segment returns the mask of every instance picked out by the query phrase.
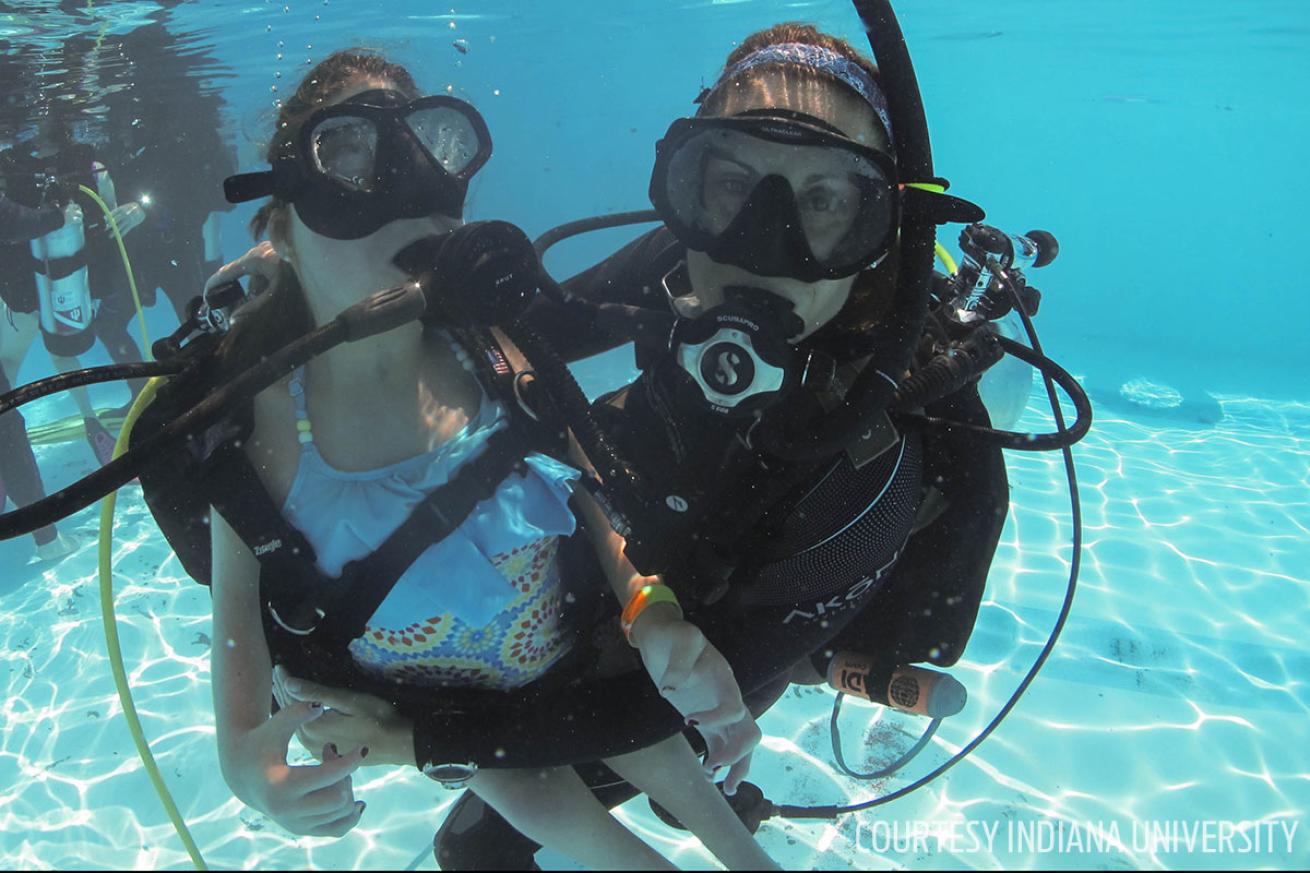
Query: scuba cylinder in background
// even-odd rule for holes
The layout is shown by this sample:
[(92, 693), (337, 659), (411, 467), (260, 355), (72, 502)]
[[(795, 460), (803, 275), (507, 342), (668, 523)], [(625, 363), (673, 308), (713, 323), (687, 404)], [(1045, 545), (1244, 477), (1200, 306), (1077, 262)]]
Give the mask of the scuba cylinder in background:
[[(1027, 406), (1036, 372), (1029, 364), (1011, 355), (1007, 355), (984, 371), (978, 382), (978, 392), (988, 412), (992, 427), (1003, 430), (1013, 430)], [(1021, 341), (1024, 337), (1022, 324), (1016, 312), (1011, 312), (1001, 319), (992, 323), (999, 335), (1015, 341)]]
[(86, 244), (83, 210), (75, 203), (69, 203), (64, 210), (64, 226), (30, 242), (32, 257), (38, 262), (37, 285), (41, 328), (47, 335), (70, 336), (86, 330), (93, 320), (94, 310), (88, 280), (88, 268), (81, 256)]

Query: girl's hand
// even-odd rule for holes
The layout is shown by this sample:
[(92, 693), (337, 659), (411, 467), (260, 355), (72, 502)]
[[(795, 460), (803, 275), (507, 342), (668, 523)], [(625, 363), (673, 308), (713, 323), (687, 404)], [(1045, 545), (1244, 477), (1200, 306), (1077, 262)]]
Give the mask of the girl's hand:
[(212, 276), (207, 279), (203, 290), (206, 295), (214, 288), (244, 276), (251, 276), (269, 282), (276, 278), (281, 261), (270, 242), (266, 240), (259, 243), (233, 261), (224, 265)]
[(730, 767), (724, 782), (725, 794), (732, 795), (748, 774), (751, 755), (762, 734), (744, 703), (730, 665), (698, 628), (679, 617), (675, 608), (668, 604), (654, 604), (639, 615), (631, 630), (631, 639), (640, 652), (644, 665), (664, 697), (700, 732), (706, 743), (705, 769), (711, 774), (722, 766)]
[(240, 759), (229, 761), (224, 774), (237, 796), (290, 832), (300, 835), (341, 837), (354, 828), (366, 805), (354, 799), (351, 774), (360, 766), (369, 750), (358, 747), (342, 756), (333, 749), (323, 749), (322, 764), (292, 767), (286, 761), (290, 738), (306, 726), (323, 717), (323, 706), (317, 703), (301, 702), (284, 708), (261, 725), (243, 736), (239, 741)]
[(390, 702), (364, 693), (332, 688), (295, 677), (279, 666), (273, 670), (273, 692), (280, 706), (292, 706), (311, 701), (321, 702), (328, 709), (321, 716), (303, 725), (296, 733), (302, 743), (311, 752), (332, 744), (337, 748), (352, 748), (365, 745), (369, 750), (368, 764), (412, 765), (415, 761), (412, 735), (413, 723), (400, 714)]

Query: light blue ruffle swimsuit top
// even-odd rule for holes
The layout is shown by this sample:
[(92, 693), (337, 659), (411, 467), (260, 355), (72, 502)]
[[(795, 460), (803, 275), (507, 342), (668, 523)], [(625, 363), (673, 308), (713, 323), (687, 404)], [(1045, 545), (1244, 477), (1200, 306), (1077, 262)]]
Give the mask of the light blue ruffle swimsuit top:
[[(532, 585), (558, 587), (553, 538), (573, 534), (576, 520), (567, 503), (579, 471), (544, 455), (534, 452), (525, 457), (526, 472), (512, 472), (490, 498), (481, 501), (454, 533), (429, 547), (407, 570), (368, 621), (370, 630), (358, 643), (372, 636), (385, 648), (388, 635), (395, 644), (402, 630), (438, 623), (432, 617), (439, 616), (468, 633), (493, 633), (497, 618), (512, 603), (550, 593), (522, 587), (505, 573), (506, 556), (542, 552), (541, 543), (550, 543), (548, 572), (537, 566), (530, 575)], [(303, 533), (316, 552), (318, 568), (327, 575), (337, 577), (346, 563), (370, 554), (407, 518), (418, 503), (450, 479), (459, 466), (483, 453), (490, 436), (510, 423), (501, 404), (484, 395), (477, 414), (459, 433), (434, 450), (379, 469), (357, 472), (339, 471), (324, 460), (313, 442), (304, 393), (302, 369), (289, 380), (299, 428), (300, 456), (297, 472), (283, 507), (283, 516)], [(465, 662), (467, 645), (452, 652)], [(363, 650), (351, 646), (358, 662)]]

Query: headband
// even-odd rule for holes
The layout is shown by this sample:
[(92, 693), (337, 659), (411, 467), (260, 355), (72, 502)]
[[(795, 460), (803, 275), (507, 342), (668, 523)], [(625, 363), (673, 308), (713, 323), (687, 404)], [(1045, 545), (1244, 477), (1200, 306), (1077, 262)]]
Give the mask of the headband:
[(710, 90), (715, 90), (723, 83), (763, 64), (790, 64), (805, 67), (835, 78), (857, 93), (873, 110), (880, 121), (890, 141), (894, 143), (890, 114), (885, 94), (867, 71), (850, 59), (823, 47), (804, 43), (781, 43), (767, 46), (752, 53), (727, 69)]

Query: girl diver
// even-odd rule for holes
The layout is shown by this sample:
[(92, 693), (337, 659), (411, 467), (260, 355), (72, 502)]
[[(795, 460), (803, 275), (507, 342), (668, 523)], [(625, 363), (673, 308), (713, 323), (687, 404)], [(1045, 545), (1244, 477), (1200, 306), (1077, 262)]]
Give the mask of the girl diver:
[[(233, 360), (259, 355), (275, 339), (321, 324), (373, 292), (409, 279), (392, 259), (420, 239), (452, 232), (460, 225), (467, 183), (491, 153), (485, 125), (471, 105), (450, 97), (421, 97), (407, 71), (372, 54), (348, 50), (332, 55), (310, 71), (281, 112), (269, 153), (274, 172), (246, 178), (246, 197), (274, 195), (253, 222), (281, 263), (272, 287), (239, 313), (220, 353)], [(241, 447), (273, 501), (313, 547), (319, 569), (328, 576), (376, 549), (417, 504), (480, 454), (508, 417), (472, 374), (469, 353), (442, 327), (414, 324), (334, 348), (257, 395), (253, 405), (253, 432)], [(407, 569), (348, 649), (355, 667), (378, 680), (430, 690), (434, 700), (450, 685), (516, 689), (544, 675), (568, 653), (569, 641), (556, 619), (561, 593), (555, 543), (575, 530), (568, 502), (576, 469), (534, 452), (449, 536), (430, 547)], [(263, 630), (258, 559), (220, 513), (212, 515), (214, 626), (213, 688), (219, 750), (224, 777), (236, 796), (295, 833), (339, 837), (357, 825), (365, 805), (354, 798), (352, 774), (361, 765), (414, 763), (416, 754), (412, 719), (378, 698), (313, 684), (274, 666)], [(617, 595), (629, 604), (629, 637), (668, 700), (718, 741), (722, 757), (744, 775), (747, 753), (759, 737), (721, 656), (630, 568), (607, 536), (598, 535), (598, 556)], [(569, 767), (529, 772), (485, 769), (470, 777), (469, 787), (532, 838), (594, 867), (662, 867), (669, 863), (607, 814)], [(750, 868), (775, 867), (708, 781), (684, 738), (607, 759), (610, 766), (684, 818), (725, 865)], [(296, 734), (322, 761), (309, 767), (286, 764), (287, 744)], [(578, 493), (579, 508), (597, 521), (599, 511)], [(525, 626), (527, 638), (514, 644), (511, 632)], [(628, 599), (634, 589), (648, 592), (641, 602)], [(282, 708), (269, 717), (270, 693)]]

